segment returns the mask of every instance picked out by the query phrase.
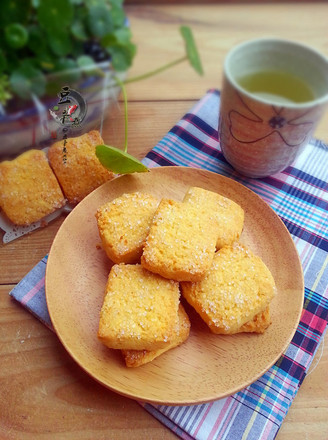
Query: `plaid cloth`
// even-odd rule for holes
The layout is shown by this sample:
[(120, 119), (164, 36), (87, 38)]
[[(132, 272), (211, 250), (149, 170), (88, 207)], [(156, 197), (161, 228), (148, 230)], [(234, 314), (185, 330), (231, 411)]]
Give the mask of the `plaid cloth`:
[[(193, 166), (213, 171), (234, 179), (245, 185), (258, 194), (271, 206), (284, 222), (293, 238), (303, 266), (305, 282), (305, 301), (301, 320), (292, 341), (286, 351), (272, 368), (253, 384), (232, 396), (210, 403), (191, 406), (167, 406), (143, 404), (143, 407), (183, 439), (265, 440), (274, 438), (307, 372), (327, 325), (328, 314), (328, 148), (323, 142), (312, 140), (295, 163), (281, 173), (262, 179), (252, 179), (243, 177), (234, 171), (224, 158), (220, 150), (217, 134), (219, 102), (220, 96), (218, 91), (210, 90), (169, 132), (146, 157), (143, 161), (148, 167), (167, 165)], [(46, 257), (9, 293), (51, 328), (51, 324), (45, 302), (44, 281)]]

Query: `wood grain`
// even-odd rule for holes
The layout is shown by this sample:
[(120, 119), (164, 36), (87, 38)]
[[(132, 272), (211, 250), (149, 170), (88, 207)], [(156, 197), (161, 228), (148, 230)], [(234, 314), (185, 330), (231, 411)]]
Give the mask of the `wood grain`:
[[(55, 234), (62, 222), (62, 217), (43, 230), (39, 230), (8, 245), (0, 244), (0, 298), (0, 439), (45, 439), (57, 440), (77, 438), (94, 440), (107, 439), (172, 439), (177, 437), (133, 401), (103, 388), (85, 374), (72, 360), (53, 333), (7, 295), (10, 290), (49, 250)], [(140, 159), (209, 88), (220, 88), (224, 55), (236, 42), (260, 36), (278, 36), (303, 42), (328, 55), (327, 38), (328, 3), (298, 2), (285, 4), (256, 2), (248, 4), (217, 1), (210, 5), (202, 4), (157, 5), (153, 3), (126, 6), (138, 52), (129, 76), (140, 74), (178, 57), (184, 52), (178, 29), (180, 24), (191, 24), (203, 59), (205, 75), (199, 78), (186, 63), (146, 81), (129, 84), (127, 88), (129, 100), (129, 151)], [(314, 440), (326, 440), (328, 430), (328, 334), (324, 346), (319, 347), (317, 354), (277, 436), (277, 440), (309, 439)], [(109, 117), (114, 126), (106, 125), (105, 140), (119, 146), (121, 141), (122, 114)], [(328, 142), (328, 113), (316, 131), (316, 136)]]

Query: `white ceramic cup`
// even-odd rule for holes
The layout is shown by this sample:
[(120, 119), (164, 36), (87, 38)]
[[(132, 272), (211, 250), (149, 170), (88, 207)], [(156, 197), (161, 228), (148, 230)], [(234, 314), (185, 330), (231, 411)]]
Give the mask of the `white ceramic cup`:
[[(328, 104), (328, 59), (316, 51), (302, 44), (280, 39), (263, 38), (245, 42), (233, 48), (228, 54), (225, 60), (223, 85), (221, 95), (219, 126), (219, 138), (223, 154), (228, 162), (239, 172), (244, 175), (257, 178), (269, 176), (281, 171), (293, 163), (296, 158), (308, 143)], [(306, 102), (278, 101), (269, 95), (260, 95), (252, 93), (243, 88), (238, 82), (242, 76), (266, 71), (280, 71), (296, 76), (306, 83), (312, 92), (314, 98)]]

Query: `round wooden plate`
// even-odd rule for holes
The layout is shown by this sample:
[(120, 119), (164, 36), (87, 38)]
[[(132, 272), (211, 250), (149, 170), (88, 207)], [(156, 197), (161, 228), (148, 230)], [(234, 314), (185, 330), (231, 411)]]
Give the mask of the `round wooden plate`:
[[(68, 215), (55, 238), (48, 259), (46, 277), (46, 297), (52, 323), (63, 345), (79, 365), (97, 381), (120, 394), (136, 399), (160, 404), (183, 405), (207, 402), (233, 394), (255, 381), (271, 367), (287, 347), (296, 330), (302, 309), (304, 290), (302, 268), (292, 238), (282, 222), (270, 207), (257, 195), (237, 182), (214, 173), (202, 170), (182, 167), (162, 167), (153, 169), (148, 173), (121, 176), (103, 185), (88, 196)], [(126, 368), (119, 350), (110, 350), (97, 340), (98, 321), (108, 274), (112, 264), (98, 245), (100, 241), (95, 216), (96, 209), (103, 204), (125, 193), (138, 191), (151, 193), (159, 198), (172, 198), (181, 201), (189, 186), (199, 186), (230, 198), (242, 206), (245, 211), (245, 223), (241, 241), (263, 259), (274, 276), (278, 292), (271, 305), (272, 324), (263, 335), (249, 334), (239, 334), (231, 336), (212, 334), (193, 309), (185, 305), (191, 321), (191, 331), (189, 339), (182, 345), (162, 355), (149, 364), (136, 368)]]

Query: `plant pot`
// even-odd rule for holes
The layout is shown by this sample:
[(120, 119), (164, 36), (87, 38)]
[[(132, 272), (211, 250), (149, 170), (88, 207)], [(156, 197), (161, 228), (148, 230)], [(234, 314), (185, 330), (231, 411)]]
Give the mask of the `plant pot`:
[[(47, 75), (47, 95), (41, 98), (32, 95), (31, 101), (14, 101), (14, 111), (0, 116), (0, 160), (14, 157), (26, 150), (33, 148), (41, 149), (49, 146), (57, 140), (62, 140), (63, 136), (72, 137), (79, 136), (93, 129), (102, 130), (102, 125), (106, 114), (117, 101), (120, 89), (116, 84), (110, 62), (97, 63), (97, 69), (80, 68), (63, 71), (55, 74)], [(59, 122), (50, 111), (55, 108), (58, 104), (62, 87), (67, 87), (81, 96), (86, 105), (86, 111), (82, 121), (77, 126), (64, 124), (67, 130), (63, 131), (64, 125)], [(120, 79), (125, 79), (125, 73), (119, 75)]]

